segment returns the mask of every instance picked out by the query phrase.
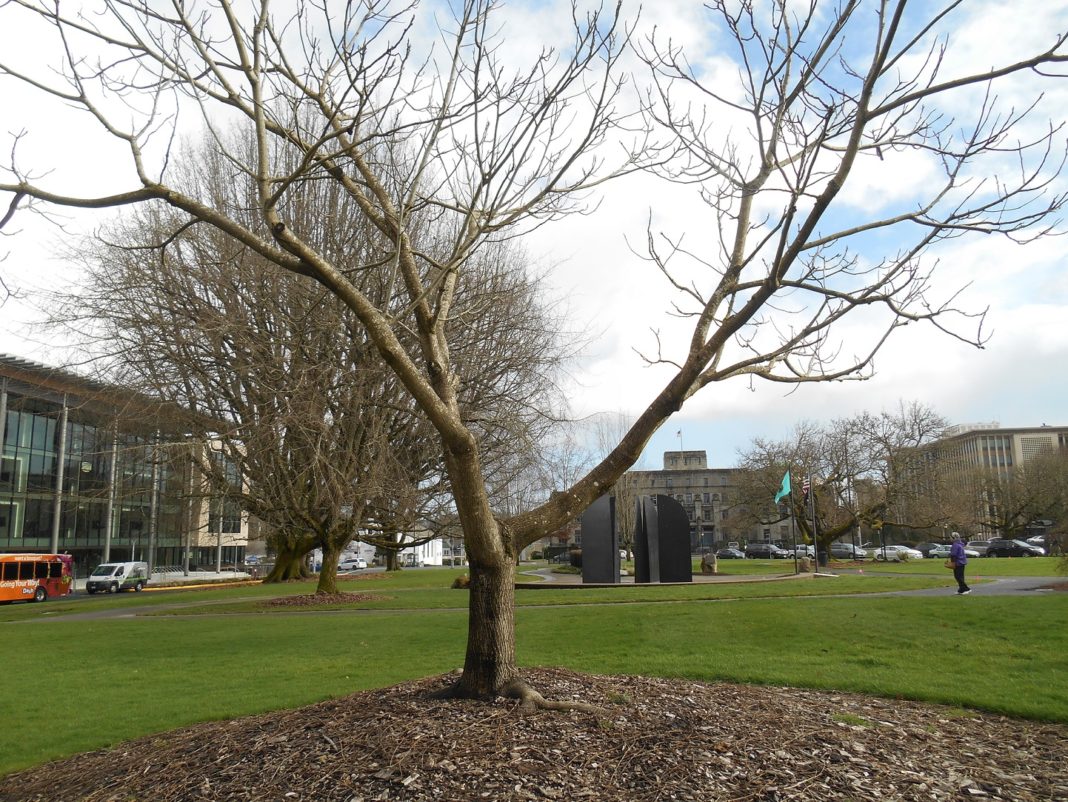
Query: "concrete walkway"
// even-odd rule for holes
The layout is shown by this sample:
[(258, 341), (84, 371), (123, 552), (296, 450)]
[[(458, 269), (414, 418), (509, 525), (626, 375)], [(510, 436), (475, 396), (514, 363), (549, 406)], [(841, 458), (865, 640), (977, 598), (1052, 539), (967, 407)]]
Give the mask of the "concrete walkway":
[[(1041, 592), (1057, 592), (1052, 590), (1046, 591), (1040, 589), (1056, 584), (1068, 582), (1068, 577), (999, 577), (977, 572), (967, 576), (972, 591), (971, 596), (1030, 595)], [(693, 584), (714, 583), (741, 583), (781, 581), (830, 580), (840, 575), (846, 576), (861, 574), (861, 569), (825, 569), (816, 574), (808, 573), (795, 574), (785, 571), (781, 574), (756, 576), (734, 575), (713, 575), (693, 574)], [(527, 575), (541, 577), (543, 582), (517, 582), (517, 588), (530, 589), (560, 587), (611, 587), (615, 585), (583, 585), (581, 575), (553, 573), (552, 568), (541, 568), (519, 572)], [(955, 595), (956, 590), (955, 586), (913, 590), (891, 591), (875, 593), (848, 594), (860, 596), (935, 596)], [(901, 577), (909, 575), (893, 572), (863, 569), (863, 576)], [(619, 585), (635, 585), (633, 576), (621, 576)], [(943, 573), (931, 574), (945, 578)]]

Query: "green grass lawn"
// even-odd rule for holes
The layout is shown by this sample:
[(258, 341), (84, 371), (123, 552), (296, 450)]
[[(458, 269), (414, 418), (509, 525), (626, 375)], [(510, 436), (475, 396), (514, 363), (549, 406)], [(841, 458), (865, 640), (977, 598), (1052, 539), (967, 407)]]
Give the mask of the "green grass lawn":
[[(901, 588), (932, 581), (931, 577), (897, 576), (683, 587), (520, 591), (517, 618), (519, 659), (523, 665), (560, 665), (589, 672), (641, 674), (837, 689), (938, 702), (1068, 723), (1068, 628), (1064, 627), (1068, 598), (1064, 593), (1024, 597), (806, 597), (800, 590), (849, 589), (870, 582)], [(393, 595), (395, 608), (328, 613), (127, 617), (94, 621), (65, 621), (57, 615), (61, 602), (20, 606), (20, 619), (2, 626), (5, 668), (0, 720), (19, 723), (0, 730), (0, 773), (142, 735), (197, 722), (289, 707), (457, 668), (463, 660), (466, 613), (449, 608), (466, 602), (466, 593), (441, 587), (459, 570), (412, 571), (384, 580), (350, 582), (345, 588)], [(83, 612), (101, 605), (126, 604), (133, 610), (148, 602), (197, 601), (248, 604), (278, 593), (311, 592), (312, 582), (285, 586), (256, 586), (87, 600), (73, 607)], [(792, 594), (782, 598), (744, 598), (743, 592)], [(598, 604), (606, 599), (630, 604)]]
[[(642, 602), (676, 602), (777, 597), (842, 595), (956, 586), (951, 576), (877, 577), (847, 576), (791, 579), (783, 582), (703, 583), (664, 586), (642, 585), (621, 585), (610, 588), (552, 587), (518, 590), (516, 596), (517, 606), (613, 604), (632, 604)], [(345, 590), (371, 593), (380, 598), (355, 602), (324, 605), (317, 610), (367, 610), (466, 609), (468, 598), (466, 592), (442, 587), (437, 589), (373, 586), (345, 587)], [(164, 610), (151, 615), (175, 616), (273, 612), (262, 597), (244, 597)], [(315, 610), (307, 609), (302, 613), (315, 614)]]

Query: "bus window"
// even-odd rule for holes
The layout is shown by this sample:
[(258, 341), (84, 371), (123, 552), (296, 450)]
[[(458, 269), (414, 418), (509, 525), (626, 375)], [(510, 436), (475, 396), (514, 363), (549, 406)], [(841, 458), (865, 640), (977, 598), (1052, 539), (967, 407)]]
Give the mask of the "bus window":
[(45, 562), (37, 562), (33, 564), (34, 566), (34, 578), (39, 579), (47, 579), (49, 574), (49, 565)]
[(49, 569), (49, 578), (61, 578), (63, 570), (63, 563), (60, 562), (48, 563)]
[(14, 562), (6, 562), (1, 565), (3, 570), (2, 579), (6, 581), (18, 580), (18, 563)]

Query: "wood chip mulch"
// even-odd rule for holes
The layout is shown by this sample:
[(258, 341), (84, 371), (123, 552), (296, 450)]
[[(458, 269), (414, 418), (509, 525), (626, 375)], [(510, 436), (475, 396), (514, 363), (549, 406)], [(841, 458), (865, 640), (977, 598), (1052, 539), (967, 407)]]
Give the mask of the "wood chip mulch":
[(374, 601), (389, 598), (380, 594), (339, 592), (334, 594), (312, 594), (278, 597), (262, 602), (263, 607), (320, 607), (326, 605), (346, 604), (367, 601)]
[(193, 726), (46, 765), (0, 780), (0, 800), (78, 800), (96, 802), (246, 800), (325, 802), (500, 800), (666, 801), (905, 800), (1068, 800), (1068, 727), (1005, 718), (924, 704), (841, 693), (639, 677), (585, 675), (558, 669), (531, 669), (526, 675), (547, 698), (596, 702), (602, 713), (560, 712), (520, 713), (512, 700), (489, 703), (435, 700), (429, 695), (454, 677), (434, 677), (291, 710)]

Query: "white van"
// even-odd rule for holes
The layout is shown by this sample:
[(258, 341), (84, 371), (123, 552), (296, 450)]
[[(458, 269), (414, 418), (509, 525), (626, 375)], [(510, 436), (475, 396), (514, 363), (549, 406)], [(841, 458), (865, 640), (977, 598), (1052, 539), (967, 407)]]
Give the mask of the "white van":
[(146, 562), (123, 562), (121, 563), (108, 563), (100, 565), (91, 573), (86, 584), (86, 589), (89, 594), (99, 592), (115, 593), (121, 590), (132, 590), (139, 593), (148, 582), (148, 567)]

